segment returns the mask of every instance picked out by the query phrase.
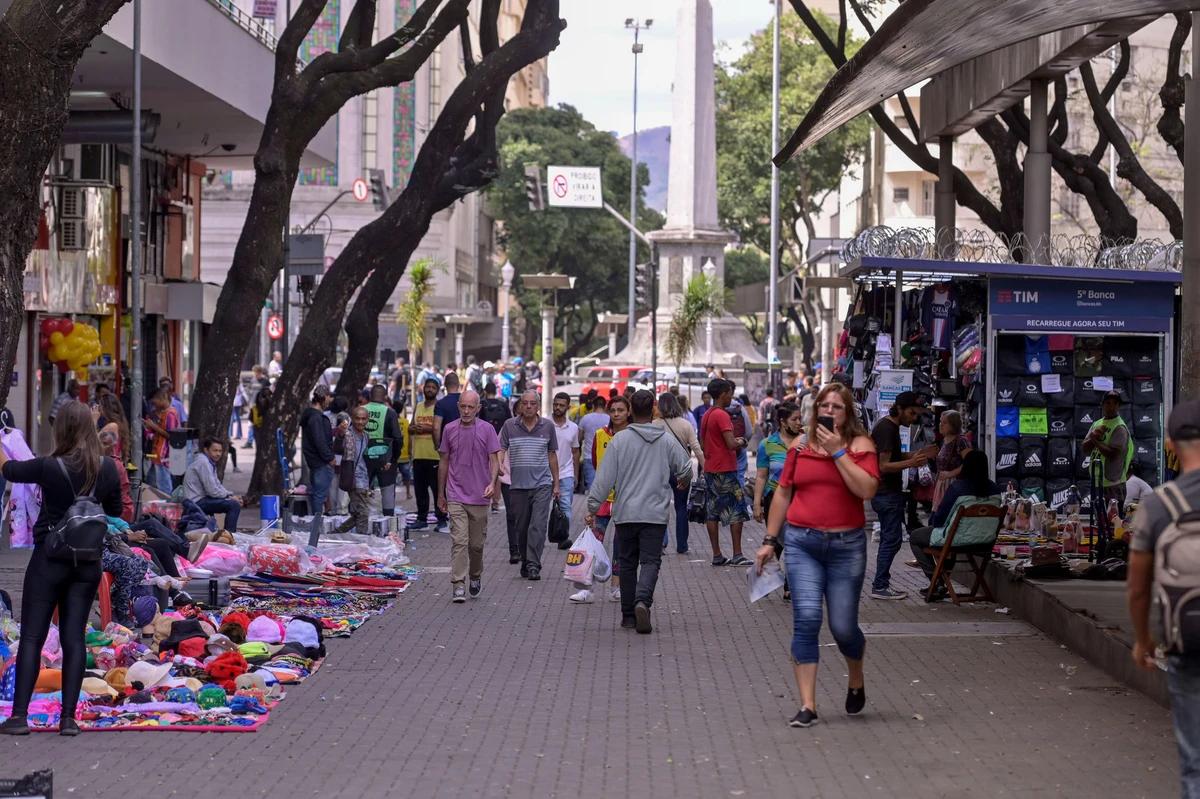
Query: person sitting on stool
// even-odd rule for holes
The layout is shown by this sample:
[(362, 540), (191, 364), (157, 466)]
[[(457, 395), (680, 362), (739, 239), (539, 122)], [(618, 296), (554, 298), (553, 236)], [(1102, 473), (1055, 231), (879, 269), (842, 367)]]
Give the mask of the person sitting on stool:
[(184, 476), (183, 485), (185, 498), (194, 502), (208, 515), (224, 514), (224, 529), (235, 532), (242, 504), (242, 499), (225, 488), (217, 475), (216, 466), (224, 454), (225, 446), (223, 440), (209, 436), (201, 439), (201, 454), (190, 463)]

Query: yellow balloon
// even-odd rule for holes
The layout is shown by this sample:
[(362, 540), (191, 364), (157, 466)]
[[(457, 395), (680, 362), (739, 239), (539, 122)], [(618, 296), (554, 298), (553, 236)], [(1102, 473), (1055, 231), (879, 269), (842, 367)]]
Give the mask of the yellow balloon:
[(61, 343), (64, 339), (64, 335), (59, 331), (55, 331), (50, 334), (49, 339), (52, 344), (57, 344)]

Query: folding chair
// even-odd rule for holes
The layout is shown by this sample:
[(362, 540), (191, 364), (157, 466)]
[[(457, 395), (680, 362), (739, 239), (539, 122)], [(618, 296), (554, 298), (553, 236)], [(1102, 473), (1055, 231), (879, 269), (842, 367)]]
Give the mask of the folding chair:
[[(991, 556), (1006, 511), (1002, 506), (986, 503), (980, 503), (961, 507), (947, 529), (944, 543), (939, 547), (925, 547), (923, 551), (935, 557), (935, 567), (926, 598), (931, 601), (939, 582), (945, 587), (950, 597), (956, 605), (963, 601), (976, 601), (981, 588), (984, 601), (995, 602), (994, 598), (986, 582), (985, 571)], [(969, 594), (957, 594), (950, 576), (950, 569), (946, 566), (948, 559), (961, 555), (965, 557), (976, 578)], [(964, 546), (955, 546), (955, 538), (964, 519), (981, 520), (978, 524), (987, 524), (984, 519), (994, 519), (994, 528), (985, 534), (986, 541), (980, 541)]]

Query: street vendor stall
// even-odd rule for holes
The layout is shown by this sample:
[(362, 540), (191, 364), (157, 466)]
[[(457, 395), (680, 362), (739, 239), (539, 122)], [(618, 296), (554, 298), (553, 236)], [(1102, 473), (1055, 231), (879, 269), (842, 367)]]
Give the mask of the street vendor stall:
[(1182, 276), (1174, 271), (1063, 267), (1004, 263), (1000, 264), (863, 256), (840, 271), (858, 285), (840, 349), (839, 370), (850, 376), (869, 414), (886, 413), (891, 395), (909, 388), (928, 395), (937, 407), (960, 410), (975, 444), (990, 455), (996, 480), (1060, 508), (1072, 483), (1080, 483), (1086, 508), (1089, 461), (1080, 442), (1100, 415), (1101, 396), (1113, 389), (1122, 395), (1121, 413), (1136, 445), (1132, 467), (1152, 486), (1163, 479), (1163, 427), (1170, 409), (1175, 369), (1174, 340), (1175, 292)]

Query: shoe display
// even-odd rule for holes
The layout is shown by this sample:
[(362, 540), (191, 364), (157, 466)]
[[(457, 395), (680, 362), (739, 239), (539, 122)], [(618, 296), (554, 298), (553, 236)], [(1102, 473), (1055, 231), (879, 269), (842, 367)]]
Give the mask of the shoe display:
[(571, 595), (568, 598), (570, 602), (583, 604), (584, 603), (591, 603), (594, 601), (592, 592), (587, 589), (583, 589)]

